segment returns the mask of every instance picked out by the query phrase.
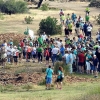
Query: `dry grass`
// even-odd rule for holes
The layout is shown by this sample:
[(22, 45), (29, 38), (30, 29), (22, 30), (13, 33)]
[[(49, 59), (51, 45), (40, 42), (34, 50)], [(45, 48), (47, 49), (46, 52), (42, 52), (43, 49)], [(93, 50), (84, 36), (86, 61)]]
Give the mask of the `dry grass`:
[[(28, 11), (30, 12), (26, 14), (22, 14), (10, 15), (12, 16), (8, 15), (4, 15), (4, 20), (0, 20), (0, 33), (7, 33), (11, 32), (20, 33), (24, 33), (25, 29), (28, 27), (33, 30), (34, 30), (34, 31), (36, 35), (39, 25), (39, 21), (40, 23), (41, 19), (47, 18), (45, 17), (50, 16), (57, 18), (59, 21), (60, 23), (59, 16), (59, 12), (60, 11), (56, 10), (42, 11), (38, 9), (32, 9)], [(80, 15), (84, 17), (85, 11), (84, 13), (85, 7), (89, 4), (87, 3), (82, 3), (76, 2), (78, 3), (74, 2), (68, 3), (68, 1), (65, 5), (65, 3), (52, 2), (49, 2), (50, 7), (57, 7), (55, 8), (62, 9), (60, 8), (64, 9), (64, 12), (66, 16), (68, 13), (72, 14), (70, 13), (74, 12), (78, 15)], [(26, 24), (24, 23), (24, 19), (26, 16), (30, 16), (34, 17), (34, 19), (32, 24)], [(90, 8), (91, 10), (90, 16), (91, 14), (91, 21), (95, 20), (92, 17), (94, 15), (98, 15), (99, 11), (98, 13), (99, 10), (94, 8)], [(95, 33), (99, 26), (95, 25), (97, 26), (94, 26), (94, 33)]]

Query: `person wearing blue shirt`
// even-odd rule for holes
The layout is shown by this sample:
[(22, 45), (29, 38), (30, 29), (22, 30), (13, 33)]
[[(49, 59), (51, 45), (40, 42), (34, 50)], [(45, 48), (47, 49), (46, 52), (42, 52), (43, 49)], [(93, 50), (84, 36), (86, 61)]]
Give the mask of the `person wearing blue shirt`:
[(46, 89), (50, 89), (51, 87), (52, 80), (53, 70), (50, 65), (46, 70)]
[(62, 44), (60, 50), (61, 56), (64, 56), (65, 52), (65, 49), (63, 45)]
[(66, 57), (66, 64), (67, 64), (69, 69), (69, 73), (72, 74), (73, 72), (72, 66), (74, 58), (73, 59), (73, 55), (70, 50), (69, 52), (68, 50), (68, 55)]
[(71, 19), (73, 20), (73, 24), (75, 22), (76, 14), (72, 13)]
[(86, 37), (87, 35), (87, 28), (88, 26), (86, 22), (85, 23), (83, 27), (83, 30), (85, 34)]
[(58, 71), (57, 80), (56, 78), (57, 89), (62, 89), (62, 82), (64, 77), (63, 68), (61, 67), (59, 67)]

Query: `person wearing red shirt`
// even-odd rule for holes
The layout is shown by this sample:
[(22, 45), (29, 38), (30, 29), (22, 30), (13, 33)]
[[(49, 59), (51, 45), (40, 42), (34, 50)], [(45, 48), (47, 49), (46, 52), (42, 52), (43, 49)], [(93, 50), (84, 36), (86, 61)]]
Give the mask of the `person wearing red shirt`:
[(85, 55), (83, 51), (81, 51), (78, 55), (78, 61), (79, 71), (80, 73), (84, 73), (84, 65), (85, 59)]
[(24, 47), (24, 43), (23, 40), (20, 40), (20, 45), (22, 49)]

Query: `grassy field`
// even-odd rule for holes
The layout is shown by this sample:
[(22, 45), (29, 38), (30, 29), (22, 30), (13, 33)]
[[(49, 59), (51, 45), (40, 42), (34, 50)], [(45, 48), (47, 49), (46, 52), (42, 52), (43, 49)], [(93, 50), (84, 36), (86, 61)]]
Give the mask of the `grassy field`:
[[(39, 29), (39, 24), (41, 20), (42, 19), (43, 19), (49, 16), (57, 18), (60, 24), (59, 11), (61, 8), (64, 9), (64, 12), (66, 16), (69, 12), (70, 16), (73, 12), (77, 14), (78, 17), (79, 15), (83, 17), (83, 18), (85, 17), (85, 13), (84, 11), (86, 7), (86, 5), (87, 7), (89, 3), (87, 2), (67, 2), (65, 6), (65, 3), (54, 2), (50, 2), (48, 1), (50, 7), (58, 8), (56, 9), (58, 10), (53, 10), (43, 11), (39, 9), (30, 9), (28, 13), (24, 14), (20, 14), (4, 15), (0, 14), (0, 33), (8, 33), (12, 32), (17, 33), (22, 33), (22, 35), (27, 27), (28, 27), (33, 30), (34, 30), (35, 34), (37, 34), (37, 30)], [(90, 15), (90, 19), (94, 27), (93, 31), (96, 32), (99, 26), (95, 24), (94, 20), (92, 16), (95, 15), (95, 16), (99, 14), (99, 9), (94, 8), (90, 8), (91, 12)], [(28, 24), (24, 23), (24, 19), (27, 15), (28, 16), (34, 17), (33, 22), (32, 24)], [(34, 8), (34, 5), (33, 6)]]
[(64, 85), (62, 90), (58, 90), (53, 88), (52, 90), (45, 90), (45, 87), (43, 86), (39, 86), (30, 84), (30, 88), (31, 86), (30, 90), (27, 91), (27, 87), (26, 85), (15, 87), (11, 85), (5, 86), (1, 88), (0, 89), (1, 91), (0, 96), (0, 100), (100, 100), (100, 87), (99, 82), (87, 83), (88, 82), (84, 82), (80, 83), (74, 83), (70, 84), (66, 83), (66, 85)]

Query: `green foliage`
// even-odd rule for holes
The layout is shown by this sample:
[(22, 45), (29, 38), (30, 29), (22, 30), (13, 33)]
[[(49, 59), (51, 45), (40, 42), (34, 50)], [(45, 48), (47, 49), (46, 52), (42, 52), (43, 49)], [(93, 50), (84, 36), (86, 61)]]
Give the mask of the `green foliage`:
[(27, 25), (28, 24), (32, 24), (34, 18), (30, 16), (27, 17), (27, 15), (24, 19)]
[(42, 72), (45, 73), (46, 72), (46, 68), (42, 68)]
[(50, 16), (45, 19), (42, 19), (39, 25), (39, 30), (38, 31), (40, 34), (44, 32), (47, 32), (45, 33), (49, 35), (62, 34), (62, 28), (61, 23), (59, 26), (58, 24), (58, 20), (55, 18), (51, 18)]
[(5, 1), (1, 0), (0, 1), (0, 8), (1, 12), (9, 14), (21, 13), (25, 13), (27, 11), (27, 7), (26, 3), (22, 1), (10, 0)]
[(46, 11), (49, 10), (49, 6), (48, 8), (49, 4), (48, 3), (44, 3), (41, 8), (42, 11)]
[(14, 39), (13, 42), (15, 46), (18, 46), (19, 45), (19, 41)]
[(97, 22), (100, 26), (100, 14), (99, 14), (96, 19)]
[(45, 79), (44, 79), (37, 85), (45, 85), (46, 83)]
[(28, 71), (24, 68), (19, 69), (15, 70), (14, 75), (15, 75), (26, 72)]
[(69, 73), (69, 69), (68, 64), (67, 66), (65, 62), (56, 62), (54, 68), (54, 73), (57, 74), (58, 72), (58, 70), (60, 66), (64, 68), (63, 69), (65, 75)]
[(32, 85), (28, 84), (26, 84), (21, 88), (27, 90), (28, 91), (33, 88)]

